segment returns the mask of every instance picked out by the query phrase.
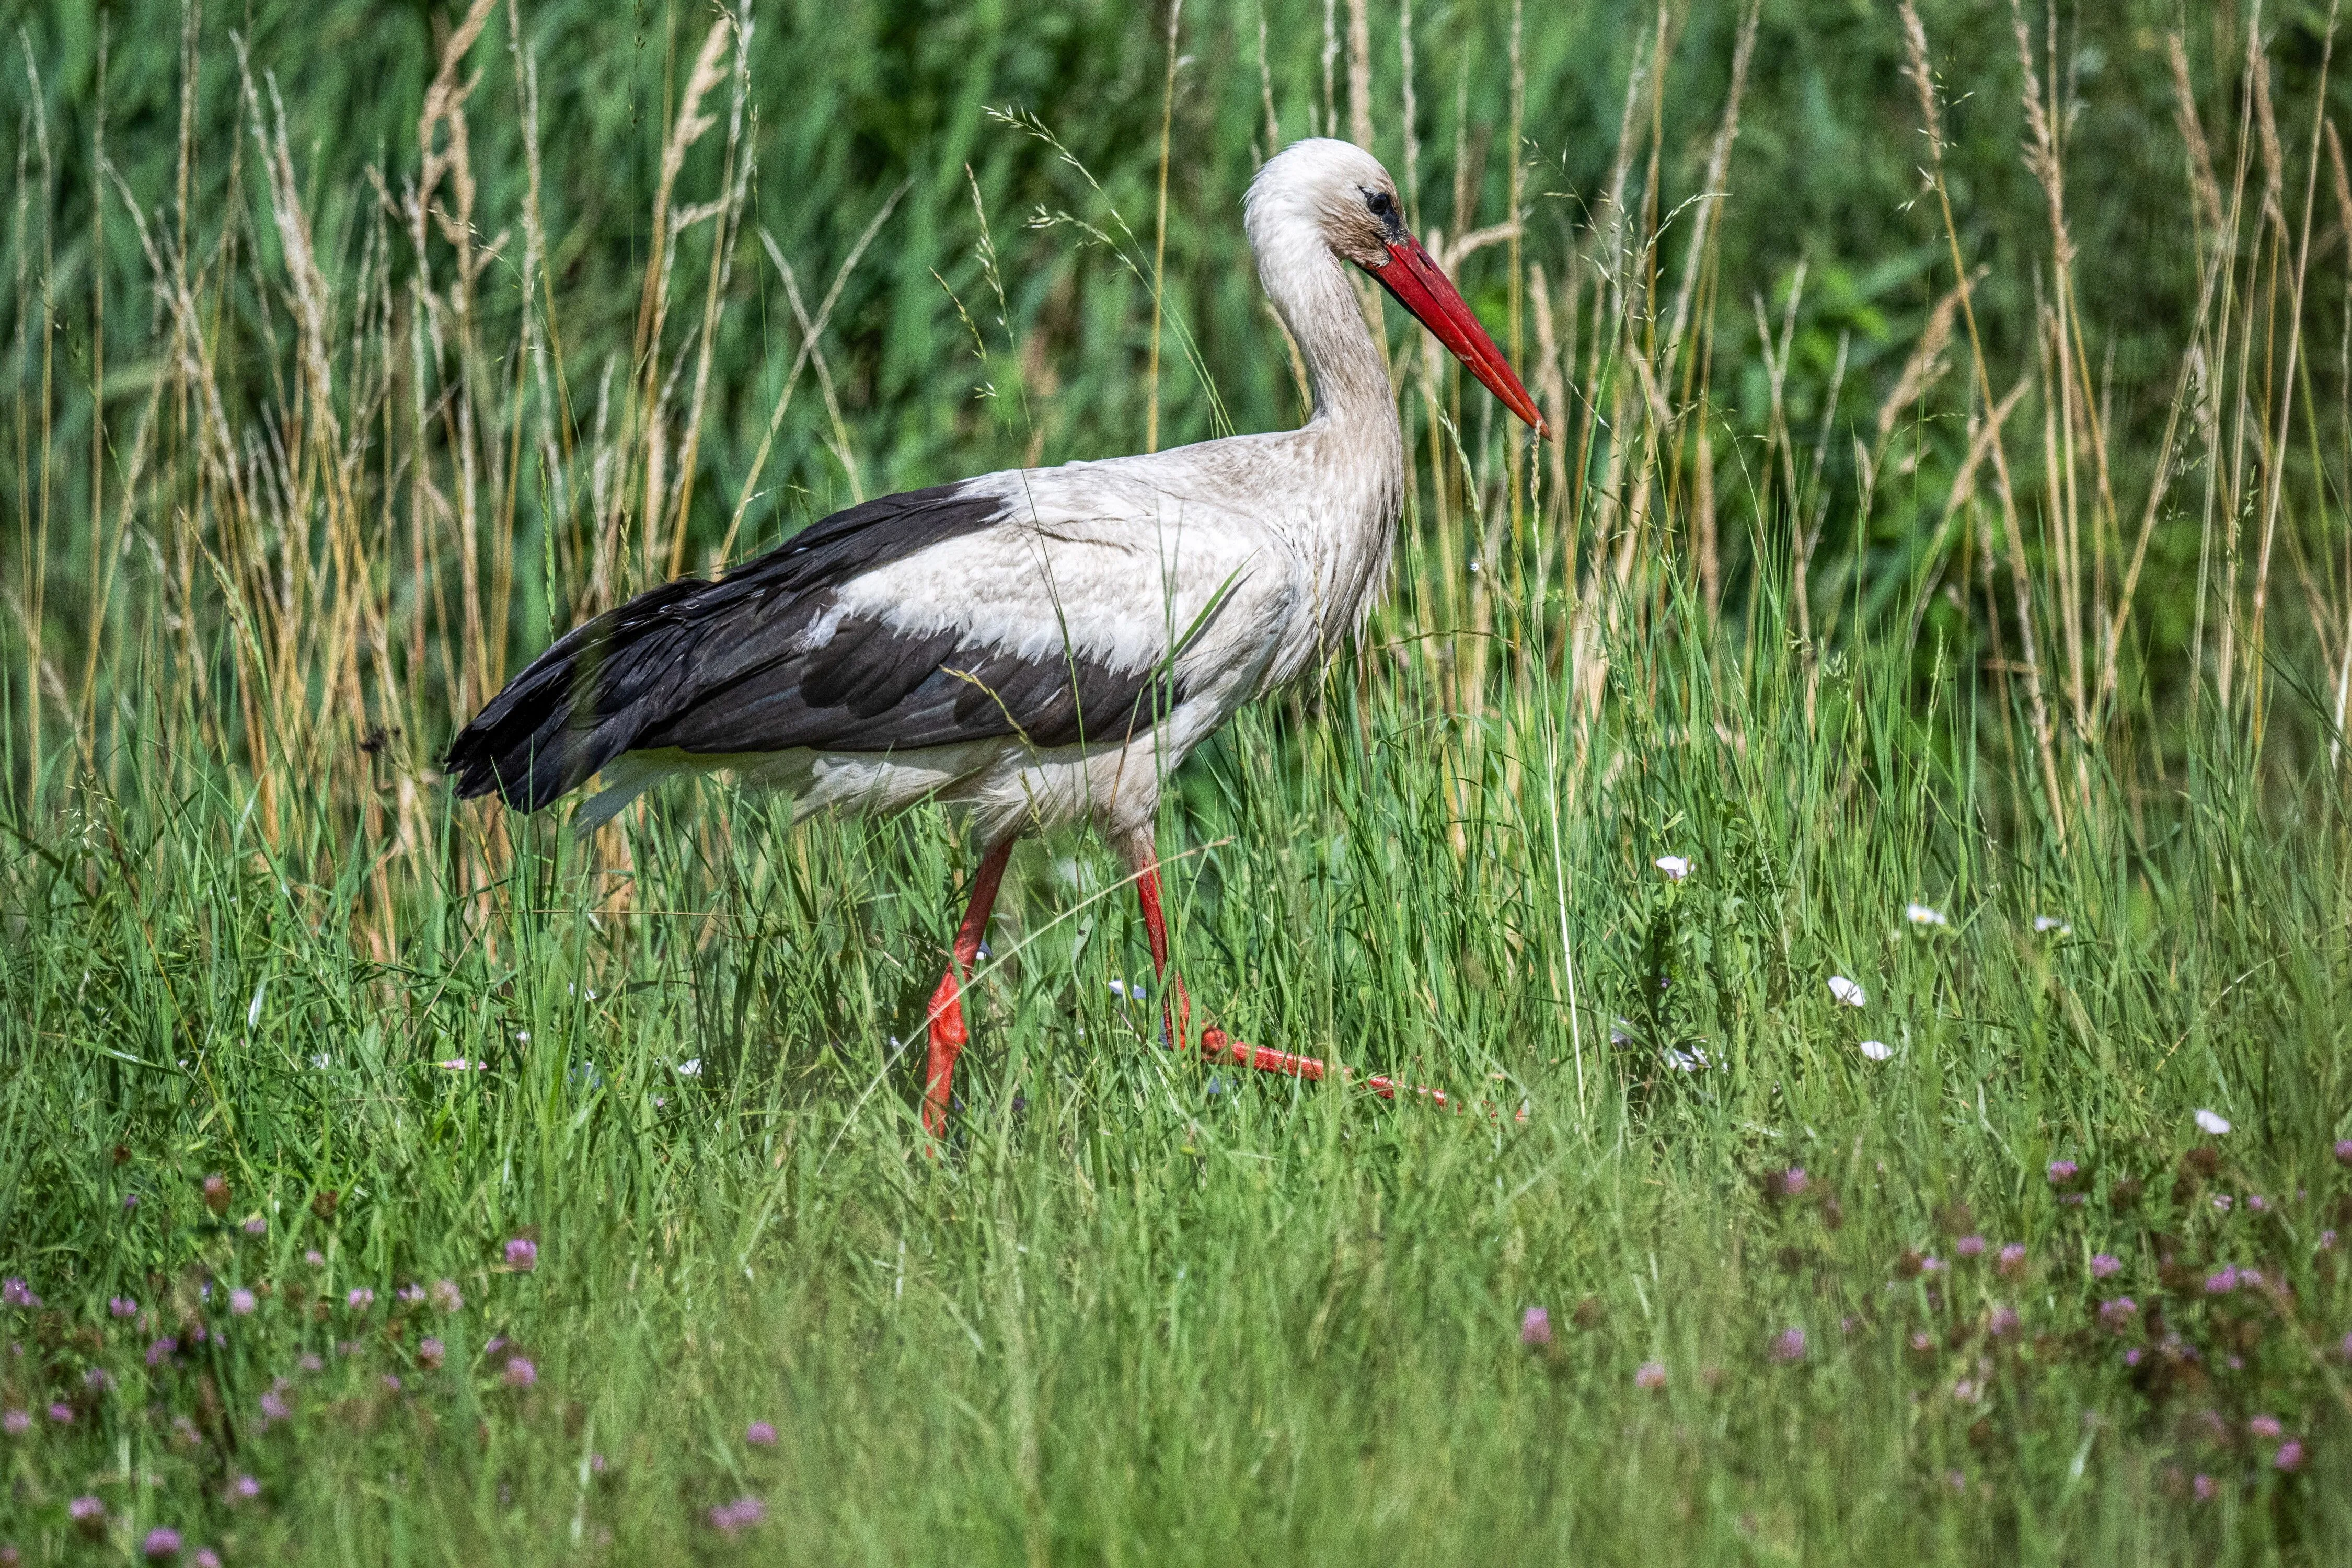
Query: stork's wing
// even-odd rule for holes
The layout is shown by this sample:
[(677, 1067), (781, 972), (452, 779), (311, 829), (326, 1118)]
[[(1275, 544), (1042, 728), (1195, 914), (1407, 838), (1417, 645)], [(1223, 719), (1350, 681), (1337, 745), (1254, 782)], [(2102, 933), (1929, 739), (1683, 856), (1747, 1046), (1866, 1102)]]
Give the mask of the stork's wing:
[(1172, 580), (1133, 509), (1150, 505), (1097, 474), (1078, 484), (1056, 471), (1000, 476), (872, 500), (821, 521), (773, 552), (714, 582), (686, 578), (650, 591), (569, 633), (511, 682), (455, 740), (446, 763), (463, 796), (496, 792), (524, 811), (542, 808), (628, 751), (671, 749), (714, 757), (803, 748), (836, 752), (898, 752), (972, 740), (1017, 736), (1040, 748), (1127, 738), (1179, 699), (1183, 674), (1168, 652), (1215, 609), (1214, 561), (1202, 552)]

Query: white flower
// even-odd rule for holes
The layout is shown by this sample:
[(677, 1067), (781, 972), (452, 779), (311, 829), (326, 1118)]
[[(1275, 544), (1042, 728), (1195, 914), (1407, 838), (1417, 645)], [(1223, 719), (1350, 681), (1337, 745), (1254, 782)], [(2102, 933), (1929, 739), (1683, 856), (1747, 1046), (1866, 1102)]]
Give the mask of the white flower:
[(1893, 1047), (1882, 1041), (1873, 1039), (1861, 1042), (1859, 1049), (1867, 1059), (1875, 1062), (1883, 1062), (1890, 1059), (1895, 1053)]
[(702, 1068), (702, 1064), (698, 1057), (677, 1064), (675, 1070), (681, 1076), (691, 1078), (699, 1078)]
[(1703, 1049), (1695, 1047), (1686, 1051), (1668, 1047), (1664, 1055), (1669, 1065), (1680, 1071), (1687, 1073), (1702, 1070), (1710, 1065)]
[(1834, 998), (1842, 1004), (1857, 1008), (1864, 1006), (1867, 1001), (1866, 994), (1860, 984), (1843, 975), (1834, 975), (1828, 981), (1828, 987)]
[(1687, 857), (1666, 855), (1658, 858), (1654, 862), (1655, 867), (1662, 871), (1670, 881), (1678, 882), (1685, 879), (1689, 873), (1691, 863)]
[(435, 1065), (440, 1069), (454, 1071), (486, 1070), (487, 1063), (479, 1061), (470, 1061), (463, 1058), (437, 1061)]
[(310, 1062), (314, 1068), (320, 1070), (327, 1070), (331, 1064), (329, 1056), (325, 1053), (320, 1053), (310, 1057)]
[(1905, 912), (1906, 920), (1914, 925), (1924, 927), (1943, 927), (1948, 924), (1947, 917), (1940, 911), (1929, 906), (1915, 901), (1907, 904)]
[(2071, 934), (2071, 926), (2060, 918), (2053, 915), (2042, 914), (2035, 917), (2033, 922), (2033, 930), (2039, 933), (2055, 932), (2062, 936)]
[(2193, 1116), (2197, 1126), (2208, 1134), (2218, 1136), (2228, 1133), (2231, 1130), (2231, 1124), (2224, 1118), (2210, 1109), (2199, 1109)]
[(1146, 989), (1139, 984), (1131, 984), (1120, 979), (1114, 979), (1108, 983), (1108, 988), (1112, 994), (1132, 1001), (1140, 1002), (1146, 999)]

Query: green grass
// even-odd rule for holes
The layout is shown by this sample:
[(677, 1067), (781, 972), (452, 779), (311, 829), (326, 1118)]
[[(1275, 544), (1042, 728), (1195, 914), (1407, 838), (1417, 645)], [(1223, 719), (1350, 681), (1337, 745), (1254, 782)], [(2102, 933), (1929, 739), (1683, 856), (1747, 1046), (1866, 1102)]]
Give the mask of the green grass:
[[(2352, 1537), (2340, 1338), (2352, 1299), (2321, 1237), (2352, 1191), (2329, 1148), (2347, 1095), (2342, 826), (2260, 826), (2240, 778), (2208, 773), (2155, 826), (2024, 860), (1986, 842), (1975, 774), (1920, 747), (1874, 664), (1823, 694), (1821, 734), (1774, 700), (1790, 673), (1768, 662), (1742, 689), (1628, 649), (1659, 683), (1654, 709), (1596, 727), (1581, 769), (1540, 767), (1549, 721), (1532, 703), (1480, 748), (1335, 682), (1320, 727), (1284, 742), (1281, 710), (1254, 713), (1193, 773), (1167, 847), (1199, 849), (1180, 950), (1196, 995), (1255, 1040), (1337, 1054), (1529, 1111), (1524, 1123), (1208, 1071), (1155, 1045), (1156, 1020), (1108, 990), (1147, 968), (1122, 889), (1088, 846), (1024, 850), (993, 945), (952, 1153), (922, 1153), (909, 1037), (951, 921), (952, 837), (935, 818), (803, 834), (739, 803), (668, 801), (636, 828), (633, 907), (615, 919), (589, 858), (550, 827), (491, 885), (418, 887), (381, 959), (351, 940), (366, 857), (331, 844), (241, 848), (237, 786), (215, 773), (181, 803), (88, 801), (69, 834), (20, 846), (8, 872), (8, 1261), (49, 1303), (13, 1316), (12, 1400), (74, 1399), (75, 1426), (9, 1442), (11, 1533), (37, 1561), (79, 1561), (62, 1510), (86, 1490), (115, 1506), (114, 1549), (160, 1521), (254, 1561), (685, 1561), (728, 1552), (703, 1510), (752, 1494), (772, 1511), (736, 1550), (751, 1560), (1840, 1560), (2332, 1561)], [(2121, 1291), (2203, 1355), (2165, 1358), (2154, 1325), (2102, 1332), (2094, 1303)], [(2242, 1423), (2269, 1412), (2307, 1445), (2304, 1472), (2281, 1476)], [(2021, 1279), (1955, 1257), (1958, 1228), (2030, 1249)], [(2291, 1293), (2206, 1298), (2206, 1272), (2252, 1264)], [(1582, 1073), (1564, 1016), (1562, 922), (1580, 969)], [(397, 1285), (454, 1279), (463, 1311), (394, 1305)], [(1716, 1065), (1688, 1075), (1608, 1036), (1704, 1048)], [(505, 1388), (492, 1333), (531, 1357), (537, 1386)], [(2088, 1204), (2062, 1206), (2043, 1165), (2077, 1159)], [(1521, 1347), (1521, 1310), (1542, 1304), (1555, 1327), (1548, 1352)], [(1759, 1178), (1795, 1163), (1811, 1174), (1801, 1199), (1771, 1199)], [(261, 1430), (258, 1400), (284, 1374), (295, 1415)], [(1898, 1281), (1906, 1247), (1951, 1260), (1949, 1273)], [(2170, 1470), (2219, 1482), (2210, 1504), (2168, 1496)], [(2221, 1165), (2174, 1188), (2176, 1160), (2205, 1144)], [(103, 1316), (117, 1293), (161, 1315), (160, 1328)], [(224, 1290), (268, 1284), (257, 1313), (228, 1317)], [(536, 1237), (536, 1269), (504, 1269), (503, 1241)], [(1648, 866), (1668, 849), (1696, 862), (1678, 887)], [(139, 1352), (159, 1331), (184, 1351), (152, 1373)], [(215, 1500), (237, 1473), (262, 1482), (257, 1503)], [(215, 1219), (199, 1186), (216, 1169), (234, 1197)], [(1830, 997), (1832, 972), (1867, 988), (1858, 1012)], [(1801, 1363), (1768, 1354), (1789, 1326), (1809, 1336)], [(78, 1394), (84, 1366), (109, 1368), (118, 1390)], [(2209, 1141), (2189, 1121), (2203, 1106), (2235, 1123)], [(417, 1365), (425, 1332), (449, 1347), (444, 1370)], [(201, 1444), (174, 1445), (165, 1413), (194, 1418)], [(2112, 1284), (2088, 1279), (2093, 1251), (2123, 1259)], [(1915, 897), (1952, 923), (1906, 925)]]
[[(1391, 602), (1321, 679), (1249, 710), (1176, 776), (1160, 831), (1196, 1018), (1455, 1096), (1462, 1112), (1202, 1065), (1166, 1047), (1131, 889), (1084, 837), (1022, 847), (977, 981), (952, 1142), (934, 1155), (916, 1120), (923, 1009), (947, 954), (971, 848), (941, 813), (788, 830), (785, 806), (708, 783), (667, 790), (592, 838), (451, 800), (433, 762), (455, 725), (554, 627), (668, 571), (741, 556), (835, 497), (1139, 446), (1155, 393), (1168, 439), (1280, 424), (1296, 410), (1233, 220), (1269, 96), (1285, 136), (1352, 110), (1344, 5), (1324, 104), (1319, 6), (1247, 6), (1188, 7), (1172, 109), (1161, 23), (1129, 8), (759, 11), (736, 153), (723, 70), (674, 196), (714, 207), (663, 276), (648, 260), (653, 187), (708, 16), (550, 3), (447, 55), (467, 100), (477, 206), (415, 238), (397, 208), (442, 37), (403, 12), (330, 5), (252, 17), (250, 97), (224, 18), (130, 6), (99, 42), (69, 7), (25, 37), (43, 96), (15, 100), (0, 467), (0, 1272), (3, 1562), (122, 1563), (159, 1527), (230, 1563), (2293, 1563), (2352, 1557), (2352, 1299), (2334, 1231), (2352, 1232), (2352, 838), (2342, 695), (2352, 678), (2352, 401), (2321, 17), (2293, 16), (2251, 53), (2235, 14), (2185, 18), (2176, 100), (2163, 7), (2100, 7), (2018, 42), (1995, 8), (1930, 5), (1921, 100), (1899, 12), (1772, 0), (1743, 79), (1738, 5), (1611, 10), (1501, 6), (1420, 7), (1407, 79), (1399, 9), (1370, 16), (1377, 150), (1418, 168), (1424, 229), (1527, 225), (1457, 268), (1565, 438), (1538, 450), (1389, 316), (1412, 469)], [(1160, 115), (1172, 121), (1162, 380), (1146, 372)], [(2040, 169), (2017, 162), (2030, 89), (2062, 134)], [(856, 236), (907, 177), (905, 202), (855, 268)], [(730, 1536), (710, 1513), (751, 1498), (766, 1517)], [(1694, 205), (1721, 143), (1727, 199)]]

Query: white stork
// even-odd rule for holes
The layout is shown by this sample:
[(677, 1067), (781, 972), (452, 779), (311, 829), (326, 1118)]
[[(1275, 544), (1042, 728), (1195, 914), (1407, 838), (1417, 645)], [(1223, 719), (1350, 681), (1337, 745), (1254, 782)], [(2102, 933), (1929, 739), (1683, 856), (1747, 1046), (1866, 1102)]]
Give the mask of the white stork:
[[(1534, 402), (1451, 282), (1404, 225), (1391, 175), (1364, 150), (1334, 139), (1294, 142), (1261, 167), (1245, 197), (1245, 224), (1262, 282), (1303, 357), (1313, 389), (1313, 416), (1298, 430), (1234, 437), (1149, 455), (996, 473), (865, 502), (815, 522), (778, 549), (710, 581), (687, 577), (653, 589), (571, 631), (509, 683), (455, 739), (445, 763), (462, 798), (497, 792), (509, 807), (535, 812), (600, 773), (604, 786), (578, 814), (585, 832), (666, 775), (721, 770), (794, 795), (796, 820), (823, 810), (887, 812), (933, 798), (961, 809), (985, 846), (948, 968), (929, 1007), (925, 1128), (944, 1131), (956, 1059), (966, 1040), (959, 980), (973, 964), (1013, 844), (1024, 831), (1091, 822), (1132, 867), (1155, 970), (1169, 982), (1153, 822), (1165, 781), (1187, 754), (1250, 700), (1319, 668), (1362, 622), (1386, 578), (1405, 487), (1402, 431), (1387, 370), (1342, 264), (1366, 269), (1520, 419), (1547, 435)], [(1209, 1027), (1202, 1053), (1268, 1070), (1321, 1078), (1321, 1060), (1244, 1046)]]

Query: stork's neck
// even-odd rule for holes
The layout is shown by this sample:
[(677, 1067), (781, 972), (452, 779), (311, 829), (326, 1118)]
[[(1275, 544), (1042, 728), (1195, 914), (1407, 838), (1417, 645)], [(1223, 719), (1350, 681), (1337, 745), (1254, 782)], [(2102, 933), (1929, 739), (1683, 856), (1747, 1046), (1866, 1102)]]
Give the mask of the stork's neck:
[(1305, 361), (1315, 406), (1310, 426), (1343, 441), (1402, 451), (1398, 420), (1386, 366), (1343, 265), (1311, 223), (1295, 219), (1253, 225), (1252, 237), (1262, 283)]

